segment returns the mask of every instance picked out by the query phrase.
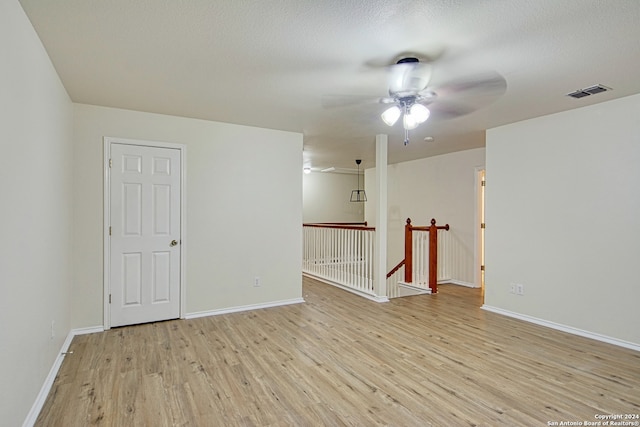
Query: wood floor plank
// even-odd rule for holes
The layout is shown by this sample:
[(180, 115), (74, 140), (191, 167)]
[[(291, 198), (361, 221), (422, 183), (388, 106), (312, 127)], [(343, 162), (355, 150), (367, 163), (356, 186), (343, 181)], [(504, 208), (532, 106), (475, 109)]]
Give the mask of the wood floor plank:
[(197, 319), (163, 322), (113, 329), (106, 332), (75, 337), (71, 345), (72, 354), (66, 357), (35, 425), (40, 426), (270, 426), (546, 426), (548, 421), (594, 421), (596, 414), (640, 413), (640, 353), (481, 310), (481, 291), (452, 285), (440, 285), (438, 294), (395, 299), (386, 304), (375, 303), (305, 277), (302, 287), (306, 303)]

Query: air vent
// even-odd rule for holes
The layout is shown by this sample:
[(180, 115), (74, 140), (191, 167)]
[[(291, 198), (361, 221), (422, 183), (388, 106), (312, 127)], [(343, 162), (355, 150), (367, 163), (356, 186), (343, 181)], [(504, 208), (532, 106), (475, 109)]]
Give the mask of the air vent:
[(578, 99), (581, 98), (591, 95), (590, 93), (585, 92), (581, 90), (580, 90), (567, 94), (567, 96)]
[(567, 96), (578, 99), (591, 95), (594, 95), (603, 92), (611, 90), (611, 88), (601, 85), (596, 85), (583, 89), (581, 89), (567, 94)]
[(610, 90), (610, 88), (600, 85), (596, 85), (582, 90), (585, 92), (593, 95), (596, 94)]

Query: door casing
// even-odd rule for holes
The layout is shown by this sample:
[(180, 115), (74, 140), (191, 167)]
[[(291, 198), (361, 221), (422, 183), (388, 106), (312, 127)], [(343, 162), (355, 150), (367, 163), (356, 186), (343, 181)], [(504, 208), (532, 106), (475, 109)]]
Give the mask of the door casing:
[(481, 268), (484, 263), (484, 231), (481, 227), (481, 223), (485, 222), (484, 215), (484, 210), (485, 206), (484, 199), (484, 188), (482, 183), (485, 179), (486, 170), (485, 166), (479, 166), (475, 168), (475, 195), (476, 199), (474, 221), (474, 239), (475, 243), (474, 258), (474, 286), (482, 288), (484, 293), (484, 276)]
[(110, 241), (109, 230), (111, 222), (110, 214), (111, 210), (110, 161), (111, 144), (115, 143), (141, 146), (176, 149), (180, 150), (180, 165), (181, 169), (180, 184), (181, 195), (180, 206), (180, 230), (181, 240), (180, 263), (180, 312), (179, 316), (182, 320), (185, 316), (186, 294), (186, 274), (185, 270), (187, 241), (186, 230), (186, 145), (173, 143), (108, 137), (104, 137), (103, 144), (104, 181), (103, 222), (103, 324), (104, 330), (111, 329), (109, 294), (111, 294), (110, 283), (110, 270), (111, 266), (110, 253)]

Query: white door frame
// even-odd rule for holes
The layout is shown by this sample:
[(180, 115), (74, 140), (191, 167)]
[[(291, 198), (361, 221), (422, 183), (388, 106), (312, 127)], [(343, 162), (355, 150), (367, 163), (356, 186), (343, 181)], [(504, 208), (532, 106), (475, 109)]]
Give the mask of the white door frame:
[(180, 165), (181, 169), (180, 184), (181, 195), (180, 206), (180, 230), (181, 240), (180, 263), (180, 312), (179, 316), (182, 320), (185, 316), (186, 292), (186, 219), (186, 145), (173, 143), (139, 140), (110, 137), (104, 137), (104, 187), (103, 242), (103, 298), (104, 302), (103, 307), (104, 330), (110, 329), (111, 325), (109, 296), (111, 292), (110, 285), (110, 270), (111, 266), (110, 255), (110, 239), (109, 230), (111, 221), (110, 214), (110, 160), (111, 144), (115, 143), (122, 144), (152, 147), (176, 149), (180, 150)]
[(483, 211), (482, 213), (483, 208), (481, 199), (482, 195), (482, 185), (480, 175), (482, 171), (486, 171), (486, 166), (475, 166), (475, 177), (474, 181), (475, 189), (475, 203), (474, 226), (474, 287), (482, 287), (481, 266), (481, 254), (484, 248), (482, 243), (480, 224), (482, 221)]

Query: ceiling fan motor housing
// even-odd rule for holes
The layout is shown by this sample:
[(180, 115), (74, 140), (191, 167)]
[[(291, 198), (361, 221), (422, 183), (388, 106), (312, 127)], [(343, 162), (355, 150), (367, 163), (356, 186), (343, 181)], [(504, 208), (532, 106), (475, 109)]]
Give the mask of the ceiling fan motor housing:
[(412, 63), (416, 63), (420, 61), (417, 58), (413, 57), (405, 57), (407, 58), (403, 58), (397, 61), (396, 64)]
[(395, 98), (416, 97), (419, 93), (426, 88), (430, 80), (431, 72), (430, 68), (427, 64), (421, 63), (416, 57), (409, 57), (398, 60), (395, 65), (391, 66), (391, 72), (389, 88), (389, 95)]

